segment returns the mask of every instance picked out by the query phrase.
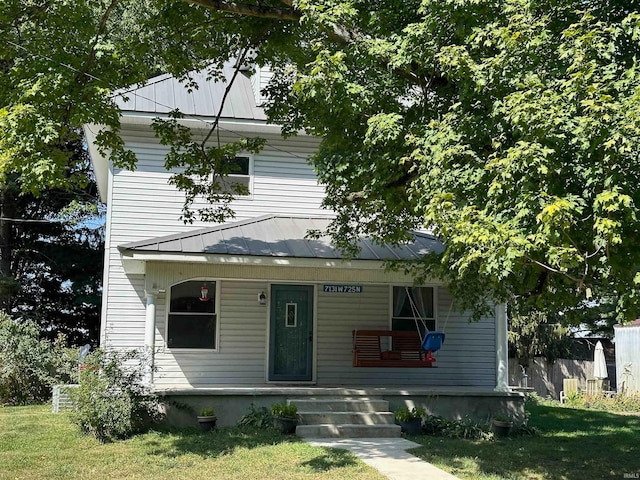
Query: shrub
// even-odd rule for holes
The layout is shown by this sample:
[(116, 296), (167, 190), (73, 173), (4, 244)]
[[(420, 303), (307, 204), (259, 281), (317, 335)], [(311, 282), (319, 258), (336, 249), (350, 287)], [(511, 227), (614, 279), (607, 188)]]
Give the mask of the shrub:
[(424, 433), (431, 434), (440, 434), (446, 427), (448, 425), (448, 421), (442, 417), (434, 415), (426, 415), (423, 422), (422, 428)]
[[(454, 420), (448, 420), (442, 417), (433, 415), (428, 415), (424, 418), (423, 427), (423, 433), (443, 436), (451, 438), (458, 438), (476, 440), (488, 440), (494, 438), (489, 425), (478, 423), (466, 417), (462, 419)], [(533, 434), (532, 430), (529, 434)], [(523, 430), (522, 434), (526, 433)]]
[(514, 425), (511, 430), (511, 435), (530, 436), (534, 436), (539, 434), (539, 430), (536, 426), (529, 425), (528, 420), (521, 423)]
[(252, 401), (248, 413), (241, 417), (237, 424), (240, 426), (244, 426), (260, 428), (260, 429), (273, 427), (273, 418), (267, 407), (256, 407)]
[(420, 419), (424, 417), (426, 412), (423, 408), (417, 408), (415, 407), (410, 410), (408, 407), (402, 407), (394, 411), (395, 416), (399, 421), (404, 422), (409, 421), (413, 419)]
[(296, 418), (297, 414), (297, 405), (293, 403), (287, 405), (285, 401), (281, 403), (276, 403), (271, 406), (271, 412), (274, 417), (287, 418)]
[(466, 417), (462, 419), (449, 421), (442, 431), (442, 435), (451, 438), (456, 438), (476, 440), (487, 440), (492, 438), (492, 434), (488, 425), (479, 424)]
[(579, 392), (567, 398), (566, 406), (576, 408), (583, 408), (607, 411), (610, 412), (640, 412), (640, 394), (619, 394), (612, 397), (604, 395), (603, 393), (587, 394), (583, 392)]
[(92, 435), (102, 442), (125, 438), (145, 430), (154, 421), (159, 419), (160, 406), (158, 398), (150, 393), (149, 388), (143, 380), (148, 367), (148, 357), (139, 351), (130, 351), (122, 353), (98, 350), (87, 356), (83, 370), (80, 375), (80, 387), (70, 392), (73, 407), (72, 418), (82, 431)]
[(33, 322), (29, 321), (19, 322), (15, 321), (4, 312), (0, 312), (0, 403), (20, 405), (47, 401), (51, 396), (51, 388), (54, 384), (75, 382), (77, 378), (77, 362), (78, 350), (65, 347), (65, 338), (61, 335), (53, 342), (39, 338), (39, 327)]

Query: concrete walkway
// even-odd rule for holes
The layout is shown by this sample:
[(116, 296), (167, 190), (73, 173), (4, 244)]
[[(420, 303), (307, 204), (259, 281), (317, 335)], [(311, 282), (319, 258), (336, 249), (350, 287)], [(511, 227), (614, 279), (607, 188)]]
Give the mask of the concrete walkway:
[(344, 449), (353, 453), (362, 460), (392, 480), (416, 480), (420, 479), (439, 480), (458, 480), (456, 477), (406, 452), (407, 449), (419, 447), (417, 443), (401, 438), (357, 438), (351, 439), (331, 438), (303, 439), (314, 446)]

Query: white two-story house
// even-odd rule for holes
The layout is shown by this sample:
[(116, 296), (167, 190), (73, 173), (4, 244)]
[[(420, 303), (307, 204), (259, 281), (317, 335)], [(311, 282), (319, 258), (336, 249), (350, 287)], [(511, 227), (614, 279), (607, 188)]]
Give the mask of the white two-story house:
[[(417, 287), (409, 276), (383, 269), (384, 260), (418, 258), (429, 251), (441, 251), (444, 245), (428, 234), (416, 232), (414, 243), (397, 248), (379, 246), (363, 239), (359, 256), (346, 262), (327, 238), (307, 239), (308, 229), (324, 230), (332, 214), (320, 207), (324, 192), (307, 160), (319, 141), (304, 134), (284, 140), (278, 126), (268, 124), (260, 103), (261, 78), (238, 76), (223, 109), (219, 135), (224, 143), (251, 134), (268, 140), (260, 154), (238, 157), (241, 168), (235, 178), (248, 186), (250, 194), (237, 197), (232, 206), (237, 218), (221, 226), (202, 223), (184, 224), (180, 219), (185, 195), (167, 182), (170, 175), (163, 166), (167, 147), (160, 145), (149, 124), (177, 107), (185, 114), (184, 124), (206, 132), (219, 109), (225, 85), (207, 81), (204, 74), (194, 75), (200, 87), (190, 92), (171, 76), (158, 77), (118, 101), (122, 111), (122, 138), (139, 159), (135, 172), (117, 169), (91, 145), (100, 126), (84, 126), (100, 192), (107, 207), (104, 291), (100, 342), (105, 349), (146, 348), (154, 354), (153, 387), (157, 392), (195, 404), (214, 398), (222, 424), (235, 422), (257, 395), (265, 396), (264, 404), (293, 395), (378, 395), (390, 399), (392, 406), (410, 400), (445, 414), (482, 416), (521, 398), (507, 391), (506, 320), (503, 307), (497, 307), (495, 316), (471, 323), (466, 313), (457, 311), (451, 295), (437, 279)], [(442, 330), (447, 337), (434, 362), (424, 362), (423, 353), (402, 351), (400, 340), (379, 332)], [(364, 339), (375, 346), (361, 347), (353, 332), (375, 331)]]

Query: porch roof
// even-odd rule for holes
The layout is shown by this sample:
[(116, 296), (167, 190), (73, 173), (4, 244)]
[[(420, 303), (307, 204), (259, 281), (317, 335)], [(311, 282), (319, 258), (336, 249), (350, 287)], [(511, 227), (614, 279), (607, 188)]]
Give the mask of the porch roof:
[[(193, 231), (124, 244), (118, 247), (122, 253), (132, 253), (139, 252), (165, 254), (200, 254), (246, 256), (302, 258), (329, 259), (340, 260), (344, 257), (334, 246), (329, 236), (322, 236), (318, 238), (307, 238), (307, 233), (311, 230), (325, 232), (332, 218), (326, 217), (301, 217), (269, 215), (244, 221), (229, 223)], [(401, 245), (378, 244), (369, 239), (361, 239), (359, 243), (360, 250), (356, 257), (350, 260), (416, 260), (429, 253), (441, 253), (444, 249), (444, 245), (432, 235), (413, 231), (413, 242)]]

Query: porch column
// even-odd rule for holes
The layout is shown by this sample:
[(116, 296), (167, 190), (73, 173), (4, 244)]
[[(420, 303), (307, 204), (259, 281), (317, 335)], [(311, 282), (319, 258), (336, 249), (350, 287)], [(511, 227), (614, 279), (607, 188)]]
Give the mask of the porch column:
[(495, 307), (496, 349), (496, 391), (508, 391), (508, 331), (506, 309), (506, 304), (500, 304)]
[(149, 363), (147, 366), (146, 379), (147, 384), (152, 386), (153, 380), (154, 361), (155, 339), (156, 307), (156, 299), (158, 292), (157, 290), (145, 290), (146, 300), (145, 330), (144, 343), (144, 347)]

